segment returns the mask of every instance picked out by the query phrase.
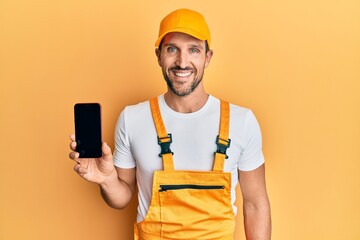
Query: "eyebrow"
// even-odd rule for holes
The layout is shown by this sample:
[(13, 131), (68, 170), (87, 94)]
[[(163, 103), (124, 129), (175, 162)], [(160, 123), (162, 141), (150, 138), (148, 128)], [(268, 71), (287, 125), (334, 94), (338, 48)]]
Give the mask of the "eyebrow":
[[(197, 44), (192, 44), (187, 47), (191, 48), (195, 48), (193, 47), (203, 49), (205, 48), (201, 45)], [(165, 47), (172, 46), (176, 47), (178, 46), (174, 43), (170, 43), (172, 42), (162, 45)]]

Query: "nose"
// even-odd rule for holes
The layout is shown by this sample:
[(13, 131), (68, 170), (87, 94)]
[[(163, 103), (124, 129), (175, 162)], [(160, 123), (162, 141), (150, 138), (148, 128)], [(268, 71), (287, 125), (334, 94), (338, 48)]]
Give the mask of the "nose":
[(185, 69), (188, 65), (188, 57), (186, 52), (182, 51), (177, 55), (176, 64), (176, 65), (183, 69)]

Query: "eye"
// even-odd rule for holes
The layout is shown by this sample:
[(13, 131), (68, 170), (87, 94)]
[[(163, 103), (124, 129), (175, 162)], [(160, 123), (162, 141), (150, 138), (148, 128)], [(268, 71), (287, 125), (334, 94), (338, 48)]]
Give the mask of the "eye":
[(169, 53), (173, 53), (177, 52), (177, 48), (173, 46), (171, 46), (167, 48), (167, 52)]
[(191, 53), (200, 53), (200, 50), (197, 48), (192, 48), (188, 51)]

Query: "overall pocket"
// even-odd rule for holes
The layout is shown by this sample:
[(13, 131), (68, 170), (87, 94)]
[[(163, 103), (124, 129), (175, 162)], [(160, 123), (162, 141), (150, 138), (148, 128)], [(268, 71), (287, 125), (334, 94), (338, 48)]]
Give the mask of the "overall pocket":
[(233, 211), (229, 200), (229, 196), (227, 196), (224, 185), (181, 184), (163, 184), (159, 186), (159, 197), (162, 227), (162, 237), (173, 239), (183, 239), (186, 231), (186, 239), (221, 239), (224, 230), (232, 226), (233, 218)]
[(223, 185), (202, 185), (184, 184), (177, 184), (175, 185), (160, 185), (159, 193), (160, 192), (162, 192), (172, 190), (180, 190), (189, 189), (206, 190), (212, 190), (223, 189), (226, 187)]

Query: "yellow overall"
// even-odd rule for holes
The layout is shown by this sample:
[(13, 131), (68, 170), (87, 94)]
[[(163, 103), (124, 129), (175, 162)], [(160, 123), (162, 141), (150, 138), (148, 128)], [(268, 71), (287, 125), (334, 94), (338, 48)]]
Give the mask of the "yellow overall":
[(218, 149), (215, 153), (213, 171), (178, 171), (174, 169), (172, 154), (170, 147), (172, 140), (171, 134), (167, 134), (161, 115), (157, 98), (153, 98), (150, 102), (152, 114), (158, 135), (158, 141), (161, 148), (160, 156), (162, 156), (164, 171), (154, 171), (151, 203), (147, 214), (144, 221), (135, 224), (135, 240), (168, 240), (172, 239), (193, 240), (232, 240), (235, 226), (235, 220), (231, 202), (231, 173), (223, 171), (226, 154), (226, 150), (230, 145), (230, 139), (228, 138), (229, 126), (229, 103), (221, 100), (221, 107), (220, 128), (219, 135), (216, 139)]

